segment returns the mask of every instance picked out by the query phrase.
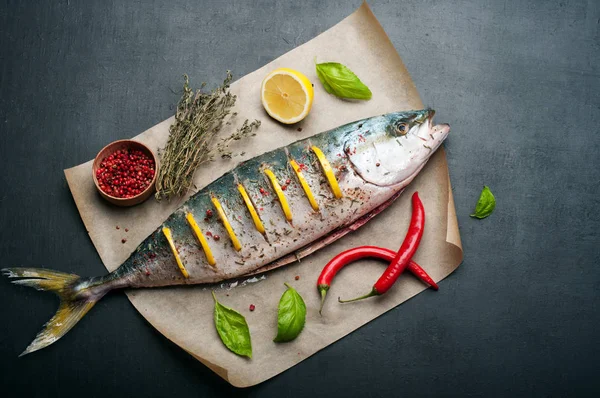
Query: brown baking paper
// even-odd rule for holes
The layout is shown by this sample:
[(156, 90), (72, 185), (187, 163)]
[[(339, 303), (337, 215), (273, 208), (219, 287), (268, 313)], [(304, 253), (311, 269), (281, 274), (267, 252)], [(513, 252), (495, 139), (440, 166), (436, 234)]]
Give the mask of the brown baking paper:
[[(202, 286), (131, 290), (125, 292), (137, 310), (162, 334), (188, 352), (234, 386), (243, 387), (255, 385), (277, 375), (425, 289), (425, 285), (412, 276), (404, 274), (386, 295), (355, 303), (342, 305), (336, 302), (338, 296), (349, 298), (369, 291), (386, 265), (376, 261), (364, 261), (341, 271), (331, 289), (322, 316), (318, 315), (319, 299), (315, 283), (324, 264), (340, 251), (359, 245), (377, 245), (397, 250), (406, 232), (411, 214), (410, 195), (418, 190), (425, 206), (427, 217), (425, 233), (415, 259), (437, 282), (448, 275), (462, 262), (462, 250), (444, 151), (441, 147), (420, 174), (393, 205), (359, 230), (297, 263), (270, 272), (244, 283), (226, 283), (214, 289), (221, 303), (238, 310), (246, 317), (252, 335), (253, 359), (240, 358), (228, 351), (220, 341), (213, 323), (213, 304), (210, 288)], [(236, 122), (221, 133), (226, 135), (246, 118), (262, 120), (257, 137), (239, 143), (234, 152), (246, 152), (232, 161), (220, 160), (203, 167), (195, 179), (196, 187), (201, 188), (232, 168), (240, 161), (357, 119), (399, 110), (422, 109), (423, 105), (411, 78), (389, 39), (367, 5), (363, 4), (357, 11), (321, 35), (232, 84), (231, 89), (238, 97)], [(108, 271), (116, 269), (145, 238), (154, 230), (181, 204), (183, 200), (157, 202), (152, 199), (133, 208), (119, 208), (106, 203), (96, 191), (92, 180), (91, 161), (65, 171), (69, 186), (87, 230)], [(277, 123), (266, 115), (260, 102), (259, 90), (262, 79), (272, 70), (283, 66), (303, 71), (315, 85), (315, 97), (311, 114), (299, 124), (289, 127)], [(321, 62), (330, 61), (341, 62), (354, 71), (373, 92), (371, 101), (345, 101), (326, 94), (315, 73), (314, 56)], [(273, 342), (277, 327), (277, 305), (285, 289), (284, 282), (288, 282), (299, 291), (307, 305), (306, 326), (298, 338), (291, 343), (277, 344)], [(154, 149), (164, 146), (173, 117), (134, 137)], [(254, 312), (249, 311), (249, 304), (257, 306)], [(395, 316), (403, 316), (401, 309)]]

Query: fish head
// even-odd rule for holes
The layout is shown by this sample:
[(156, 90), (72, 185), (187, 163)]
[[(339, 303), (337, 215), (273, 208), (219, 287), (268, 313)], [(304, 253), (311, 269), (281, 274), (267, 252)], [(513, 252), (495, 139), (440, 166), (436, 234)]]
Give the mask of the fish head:
[(429, 109), (424, 110), (390, 113), (374, 119), (368, 119), (363, 122), (358, 122), (358, 128), (347, 135), (344, 144), (344, 150), (357, 174), (365, 181), (380, 186), (391, 186), (399, 184), (412, 178), (441, 144), (448, 135), (450, 128), (448, 124), (434, 125), (432, 119), (436, 111)]

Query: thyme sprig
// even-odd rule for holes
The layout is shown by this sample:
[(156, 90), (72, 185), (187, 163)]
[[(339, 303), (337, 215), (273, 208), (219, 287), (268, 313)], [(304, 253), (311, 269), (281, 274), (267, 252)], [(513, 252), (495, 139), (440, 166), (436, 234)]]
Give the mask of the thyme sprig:
[[(253, 131), (259, 127), (261, 123), (259, 120), (254, 120), (253, 122), (249, 122), (249, 120), (245, 120), (242, 126), (229, 136), (222, 139), (217, 145), (217, 152), (220, 153), (222, 158), (232, 158), (232, 152), (228, 150), (229, 146), (233, 141), (237, 141), (247, 137), (257, 135)], [(242, 152), (241, 155), (245, 154), (245, 152)]]
[(236, 101), (236, 97), (229, 90), (232, 79), (231, 71), (227, 71), (226, 77), (222, 85), (209, 92), (203, 92), (204, 83), (195, 92), (189, 85), (189, 77), (184, 74), (183, 94), (178, 104), (174, 123), (170, 126), (167, 144), (161, 152), (161, 163), (156, 183), (156, 198), (159, 199), (185, 195), (192, 186), (194, 174), (199, 166), (214, 159), (216, 154), (220, 153), (223, 157), (231, 157), (231, 152), (227, 151), (232, 142), (254, 135), (252, 131), (260, 125), (259, 120), (249, 123), (247, 119), (243, 125), (228, 137), (222, 139), (215, 145), (215, 139), (223, 125), (225, 119), (235, 117), (236, 113), (231, 111)]

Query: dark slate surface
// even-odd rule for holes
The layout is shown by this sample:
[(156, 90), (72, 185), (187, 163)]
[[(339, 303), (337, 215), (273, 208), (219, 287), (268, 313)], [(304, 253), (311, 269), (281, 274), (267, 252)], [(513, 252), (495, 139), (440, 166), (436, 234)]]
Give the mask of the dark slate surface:
[[(447, 150), (465, 254), (464, 264), (442, 284), (440, 292), (427, 291), (272, 380), (248, 390), (235, 390), (150, 327), (120, 292), (106, 297), (64, 340), (36, 354), (20, 359), (16, 357), (55, 310), (56, 300), (50, 295), (0, 282), (0, 343), (3, 396), (292, 396), (554, 396), (599, 395), (600, 383), (596, 373), (600, 348), (597, 342), (600, 314), (598, 303), (600, 221), (599, 1), (466, 1), (446, 2), (411, 0), (399, 2), (373, 2), (372, 7), (402, 56), (426, 103), (438, 110), (437, 120), (452, 124)], [(41, 265), (86, 275), (101, 274), (104, 269), (83, 227), (61, 170), (91, 159), (106, 142), (136, 134), (171, 115), (185, 71), (198, 83), (203, 79), (215, 85), (231, 67), (238, 77), (252, 71), (335, 24), (359, 5), (359, 1), (260, 2), (168, 0), (124, 1), (2, 1), (0, 8), (0, 265)], [(479, 221), (468, 218), (483, 184), (490, 185), (498, 200), (497, 210), (489, 219)]]

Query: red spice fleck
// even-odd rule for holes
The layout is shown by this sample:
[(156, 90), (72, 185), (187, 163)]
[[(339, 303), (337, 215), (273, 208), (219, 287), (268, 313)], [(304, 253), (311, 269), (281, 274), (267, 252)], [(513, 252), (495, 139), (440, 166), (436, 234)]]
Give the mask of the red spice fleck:
[(366, 142), (366, 140), (362, 134), (359, 134), (359, 142)]
[(96, 179), (101, 190), (105, 193), (111, 196), (121, 198), (131, 198), (140, 194), (148, 187), (154, 178), (155, 170), (154, 160), (143, 152), (136, 149), (120, 149), (104, 158), (96, 171)]
[(146, 266), (146, 272), (145, 272), (148, 277), (150, 274), (151, 274), (148, 268)]
[(150, 253), (149, 255), (150, 259), (152, 259), (156, 258), (156, 254), (154, 253)]
[(286, 179), (285, 184), (288, 185), (292, 182), (291, 181), (290, 179)]
[(254, 304), (250, 304), (249, 309), (250, 311), (254, 311), (255, 310), (255, 306)]
[(287, 190), (287, 185), (283, 185), (282, 187), (281, 185), (281, 189), (284, 191)]
[(268, 194), (266, 190), (265, 189), (261, 187), (259, 190), (259, 191), (262, 195), (266, 195)]
[(298, 275), (296, 275), (295, 278), (296, 281), (300, 279), (300, 276)]
[(117, 225), (116, 228), (118, 230), (121, 228)]
[(299, 165), (298, 163), (298, 167), (300, 171), (307, 169), (307, 167), (304, 163), (300, 163)]
[(303, 131), (302, 130), (302, 128), (300, 127), (296, 130), (299, 132)]
[(263, 207), (262, 207), (258, 210), (263, 211)]
[(208, 230), (205, 234), (207, 235), (205, 236), (212, 237), (213, 236), (211, 232), (209, 231)]
[(126, 227), (125, 230), (125, 232), (128, 232), (129, 231)]
[(211, 209), (207, 209), (206, 212), (206, 217), (209, 218), (213, 216), (213, 211)]
[(123, 244), (127, 242), (127, 239), (123, 238), (121, 241)]
[(376, 167), (379, 167), (380, 165), (380, 164), (378, 161), (376, 164)]
[(220, 240), (220, 236), (216, 234), (213, 236), (213, 238), (215, 241), (219, 241)]

